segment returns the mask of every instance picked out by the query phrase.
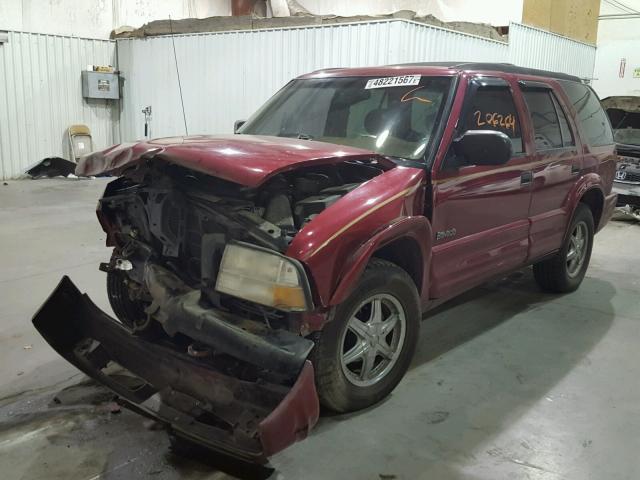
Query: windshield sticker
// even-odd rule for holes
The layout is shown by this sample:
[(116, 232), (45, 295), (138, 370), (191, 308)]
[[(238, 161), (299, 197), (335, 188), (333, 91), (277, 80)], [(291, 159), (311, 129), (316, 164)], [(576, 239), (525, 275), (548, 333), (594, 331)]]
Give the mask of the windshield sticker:
[(416, 95), (412, 95), (413, 93), (417, 91), (426, 88), (423, 86), (419, 86), (415, 88), (410, 90), (406, 93), (404, 94), (400, 100), (402, 102), (407, 102), (412, 100), (416, 100), (420, 102), (427, 103), (432, 103), (432, 101), (426, 98), (421, 97)]
[(387, 77), (373, 79), (369, 79), (365, 85), (365, 89), (383, 88), (399, 86), (408, 86), (417, 85), (420, 81), (422, 75), (403, 75), (405, 76)]

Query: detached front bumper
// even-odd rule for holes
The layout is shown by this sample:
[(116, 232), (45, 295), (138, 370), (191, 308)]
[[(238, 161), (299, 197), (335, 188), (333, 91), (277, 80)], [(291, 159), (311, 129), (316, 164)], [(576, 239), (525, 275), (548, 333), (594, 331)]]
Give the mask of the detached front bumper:
[(615, 181), (613, 184), (612, 193), (617, 194), (617, 207), (623, 207), (628, 205), (634, 208), (640, 208), (640, 184), (636, 183), (626, 183)]
[[(244, 379), (230, 373), (230, 368), (189, 356), (185, 351), (167, 340), (149, 340), (135, 335), (103, 312), (65, 276), (34, 317), (33, 324), (39, 332), (58, 353), (90, 377), (110, 388), (135, 410), (162, 423), (178, 436), (217, 452), (251, 463), (265, 463), (267, 457), (304, 438), (317, 421), (319, 414), (319, 403), (315, 388), (312, 364), (303, 358), (297, 379), (277, 382), (269, 377)], [(114, 365), (121, 368), (118, 376), (108, 374)]]

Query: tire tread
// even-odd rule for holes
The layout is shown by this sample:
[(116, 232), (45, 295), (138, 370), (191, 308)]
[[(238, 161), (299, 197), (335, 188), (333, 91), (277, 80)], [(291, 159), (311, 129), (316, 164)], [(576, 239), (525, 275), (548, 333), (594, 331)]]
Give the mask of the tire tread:
[[(552, 293), (569, 293), (575, 291), (580, 285), (584, 276), (589, 263), (593, 241), (594, 224), (593, 215), (590, 208), (585, 203), (579, 203), (577, 207), (567, 233), (567, 236), (559, 253), (548, 259), (540, 262), (533, 265), (533, 271), (534, 277), (539, 286), (545, 291)], [(568, 278), (566, 270), (566, 262), (565, 258), (568, 238), (576, 223), (582, 219), (587, 222), (590, 233), (587, 255), (581, 275), (577, 281), (572, 280)]]
[[(342, 369), (337, 358), (332, 353), (333, 348), (331, 336), (323, 335), (323, 331), (315, 332), (309, 337), (316, 343), (310, 357), (314, 366), (317, 391), (321, 404), (332, 411), (339, 412), (344, 412), (356, 410), (367, 406), (347, 406), (350, 402), (336, 383), (334, 374), (337, 369)], [(387, 275), (391, 269), (396, 274), (402, 276), (404, 281), (415, 288), (415, 284), (407, 272), (392, 262), (373, 257), (367, 266), (363, 277), (377, 270), (384, 271)], [(402, 373), (392, 384), (392, 389), (399, 383), (413, 356), (417, 339), (406, 338), (405, 342), (408, 349), (406, 366), (400, 366)], [(375, 403), (381, 400), (387, 394), (375, 396), (370, 403)], [(338, 320), (331, 319), (330, 323)], [(331, 325), (327, 324), (325, 329)], [(415, 292), (417, 298), (417, 289)]]

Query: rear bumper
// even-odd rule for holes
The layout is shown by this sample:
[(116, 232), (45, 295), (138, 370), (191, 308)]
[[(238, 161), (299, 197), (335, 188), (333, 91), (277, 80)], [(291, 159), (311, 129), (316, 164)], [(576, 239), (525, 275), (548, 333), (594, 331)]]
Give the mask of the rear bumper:
[[(304, 360), (296, 380), (281, 383), (265, 378), (242, 379), (230, 374), (228, 364), (224, 368), (211, 359), (204, 360), (191, 357), (173, 343), (165, 340), (148, 340), (135, 335), (95, 306), (88, 296), (80, 292), (68, 277), (64, 278), (33, 318), (33, 324), (39, 332), (58, 353), (89, 376), (110, 388), (135, 410), (162, 423), (178, 436), (222, 454), (250, 463), (265, 463), (267, 457), (305, 437), (318, 420), (319, 403), (315, 388), (312, 363)], [(115, 364), (119, 369), (118, 375), (110, 374)]]

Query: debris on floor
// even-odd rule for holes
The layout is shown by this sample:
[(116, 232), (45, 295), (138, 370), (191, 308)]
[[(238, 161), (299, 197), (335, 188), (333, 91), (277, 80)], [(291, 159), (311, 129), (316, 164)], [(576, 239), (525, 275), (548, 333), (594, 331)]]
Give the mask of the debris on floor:
[(195, 445), (178, 441), (157, 430), (165, 430), (160, 424), (153, 424), (115, 402), (113, 392), (88, 378), (60, 389), (55, 387), (9, 399), (0, 399), (0, 458), (13, 463), (7, 475), (2, 475), (3, 480), (42, 478), (53, 480), (65, 480), (69, 478), (140, 478), (157, 475), (166, 480), (184, 479), (219, 478), (265, 479), (272, 476), (274, 469), (263, 466), (249, 466), (230, 463)]
[(640, 208), (635, 208), (629, 205), (624, 206), (616, 207), (612, 218), (615, 220), (640, 220)]
[(26, 171), (26, 174), (35, 179), (44, 177), (47, 178), (62, 176), (66, 177), (75, 173), (76, 163), (59, 157), (50, 157), (44, 159)]

